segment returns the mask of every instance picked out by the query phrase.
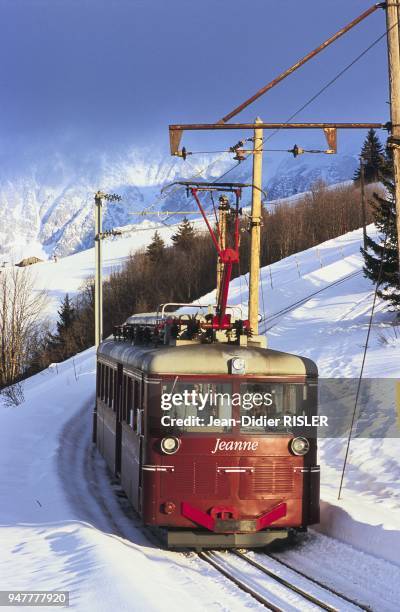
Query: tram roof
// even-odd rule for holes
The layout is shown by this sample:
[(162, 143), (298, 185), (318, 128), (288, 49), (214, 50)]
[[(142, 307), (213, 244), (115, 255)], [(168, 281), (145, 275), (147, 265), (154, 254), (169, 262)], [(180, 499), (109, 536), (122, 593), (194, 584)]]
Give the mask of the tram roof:
[(98, 356), (115, 361), (147, 373), (155, 374), (210, 375), (226, 375), (232, 358), (237, 357), (245, 360), (245, 372), (253, 375), (268, 376), (303, 376), (316, 377), (318, 373), (316, 364), (310, 359), (296, 355), (269, 349), (220, 343), (206, 344), (192, 344), (176, 346), (167, 346), (151, 347), (133, 344), (108, 338), (98, 347)]

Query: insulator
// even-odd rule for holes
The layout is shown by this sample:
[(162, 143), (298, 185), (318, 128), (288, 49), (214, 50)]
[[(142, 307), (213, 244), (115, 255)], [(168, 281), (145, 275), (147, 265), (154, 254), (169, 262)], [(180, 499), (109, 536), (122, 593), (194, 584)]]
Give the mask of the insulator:
[(303, 154), (305, 152), (303, 148), (299, 147), (296, 143), (291, 151), (290, 149), (289, 152), (291, 152), (295, 158), (299, 155)]
[(244, 146), (244, 140), (243, 142), (242, 140), (237, 143), (229, 148), (229, 151), (232, 152), (236, 152), (236, 151)]
[(236, 148), (236, 154), (233, 159), (238, 161), (239, 163), (245, 160), (246, 158), (246, 156), (243, 149), (238, 148), (237, 150)]

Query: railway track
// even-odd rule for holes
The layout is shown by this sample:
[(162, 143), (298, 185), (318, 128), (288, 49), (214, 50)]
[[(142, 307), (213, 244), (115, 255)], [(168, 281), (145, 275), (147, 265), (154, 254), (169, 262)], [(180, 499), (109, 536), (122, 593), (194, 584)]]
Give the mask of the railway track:
[[(143, 526), (130, 505), (118, 483), (110, 476), (91, 443), (90, 430), (90, 406), (86, 406), (64, 427), (59, 459), (61, 474), (65, 487), (65, 491), (73, 506), (79, 510), (80, 518), (94, 524), (100, 529), (111, 533), (119, 537), (159, 548), (163, 546), (158, 537)], [(238, 551), (220, 552), (210, 551), (198, 553), (198, 557), (211, 566), (239, 589), (255, 599), (262, 606), (273, 611), (292, 612), (299, 610), (330, 610), (334, 611), (369, 610), (371, 609), (306, 575), (272, 555), (258, 553), (252, 558)], [(120, 512), (115, 511), (119, 507)]]
[(278, 323), (275, 320), (280, 318), (286, 314), (299, 307), (306, 303), (315, 296), (331, 288), (341, 284), (354, 277), (362, 274), (362, 270), (358, 270), (353, 272), (334, 282), (329, 284), (322, 288), (291, 304), (279, 311), (273, 314), (268, 317), (263, 318), (260, 322), (261, 329), (259, 333), (264, 333), (268, 331)]
[(198, 553), (199, 557), (207, 563), (266, 608), (275, 612), (289, 612), (301, 610), (325, 610), (329, 612), (347, 612), (363, 610), (370, 611), (369, 607), (361, 604), (336, 591), (290, 566), (267, 554), (263, 555), (266, 559), (261, 562), (239, 551), (222, 552), (209, 551)]
[[(269, 568), (263, 566), (242, 553), (234, 551), (219, 553), (210, 551), (198, 553), (199, 558), (205, 561), (242, 591), (253, 597), (256, 601), (268, 609), (280, 612), (288, 612), (293, 610), (311, 609), (301, 607), (302, 603), (314, 604), (312, 609), (321, 609), (335, 611), (344, 610), (343, 606), (326, 605), (326, 599), (311, 594), (303, 588), (291, 583), (289, 579), (280, 577)], [(74, 430), (68, 432), (74, 440), (81, 439), (79, 445), (82, 454), (78, 453), (75, 445), (70, 448), (64, 444), (62, 452), (67, 454), (68, 464), (74, 461), (78, 463), (85, 477), (80, 480), (81, 486), (85, 485), (86, 491), (74, 489), (82, 505), (82, 494), (89, 492), (92, 500), (96, 502), (108, 526), (116, 536), (130, 539), (133, 535), (132, 530), (136, 531), (135, 541), (139, 531), (147, 545), (163, 547), (157, 536), (141, 524), (122, 492), (119, 485), (111, 479), (110, 484), (115, 498), (110, 500), (108, 486), (105, 491), (100, 484), (105, 475), (105, 467), (99, 465), (95, 458), (96, 450), (92, 447), (86, 428), (78, 427), (79, 417), (68, 424), (66, 428)], [(262, 584), (266, 577), (282, 588), (280, 595), (271, 597), (270, 585), (259, 584), (249, 573), (248, 568), (232, 570), (232, 559), (239, 558), (245, 563), (255, 569), (260, 575)], [(316, 585), (316, 581), (303, 576), (303, 581), (306, 579), (316, 587), (348, 605), (353, 602), (340, 594), (335, 593), (324, 585)], [(115, 505), (119, 506), (125, 519), (129, 520), (131, 528), (127, 529), (126, 520), (115, 520)], [(104, 524), (98, 524), (98, 512), (96, 520), (89, 514), (86, 518), (103, 530)], [(368, 608), (360, 606), (355, 603), (346, 610), (367, 610)], [(291, 572), (301, 576), (298, 571), (288, 567), (286, 572)]]
[(266, 553), (269, 558), (273, 560), (280, 565), (292, 571), (308, 580), (312, 581), (312, 582), (333, 594), (350, 603), (359, 606), (360, 609), (365, 610), (369, 612), (372, 610), (369, 606), (362, 604), (354, 599), (351, 599), (329, 586), (313, 577), (312, 578), (276, 556), (271, 553)]

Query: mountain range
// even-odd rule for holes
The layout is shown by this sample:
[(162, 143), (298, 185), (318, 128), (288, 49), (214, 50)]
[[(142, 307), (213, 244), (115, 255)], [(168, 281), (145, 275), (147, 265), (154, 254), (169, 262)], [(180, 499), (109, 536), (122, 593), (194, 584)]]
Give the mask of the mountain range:
[[(144, 209), (153, 211), (196, 210), (195, 202), (187, 199), (185, 189), (167, 188), (161, 193), (161, 189), (176, 181), (189, 179), (214, 181), (226, 173), (222, 180), (251, 183), (251, 163), (247, 161), (235, 166), (229, 153), (216, 157), (202, 155), (190, 157), (185, 161), (149, 151), (132, 149), (124, 154), (93, 156), (76, 163), (60, 155), (33, 162), (23, 171), (9, 171), (0, 181), (0, 257), (2, 261), (14, 261), (23, 256), (35, 255), (45, 259), (53, 255), (64, 256), (89, 247), (93, 244), (94, 222), (93, 194), (98, 190), (119, 193), (123, 201), (104, 205), (104, 229), (145, 221), (139, 213)], [(281, 199), (307, 190), (319, 179), (330, 185), (351, 179), (357, 164), (357, 155), (306, 155), (296, 158), (288, 157), (277, 163), (266, 158), (263, 170), (265, 179), (263, 184), (269, 200)], [(251, 189), (244, 191), (243, 206), (249, 204)], [(206, 195), (204, 202), (207, 208), (211, 206), (211, 201)], [(153, 221), (158, 217), (147, 217)]]

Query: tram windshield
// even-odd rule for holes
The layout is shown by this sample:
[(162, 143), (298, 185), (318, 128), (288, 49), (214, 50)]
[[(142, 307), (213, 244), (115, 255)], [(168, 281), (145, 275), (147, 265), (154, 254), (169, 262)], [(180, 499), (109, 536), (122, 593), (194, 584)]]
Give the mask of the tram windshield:
[(168, 433), (228, 433), (238, 429), (244, 434), (271, 434), (291, 431), (295, 428), (289, 417), (313, 415), (317, 411), (317, 386), (312, 384), (276, 382), (235, 381), (234, 385), (230, 382), (207, 381), (182, 379), (177, 378), (175, 380), (161, 381), (161, 387), (150, 388), (149, 415), (151, 430), (158, 435)]
[(240, 409), (240, 429), (242, 433), (274, 433), (285, 432), (293, 430), (293, 416), (306, 416), (316, 413), (316, 389), (314, 385), (298, 383), (281, 383), (247, 382), (240, 385), (241, 404)]
[(232, 417), (232, 385), (228, 383), (189, 381), (180, 382), (176, 380), (162, 383), (161, 390), (161, 427), (182, 432), (212, 433), (218, 432), (222, 433), (231, 431), (234, 424)]

